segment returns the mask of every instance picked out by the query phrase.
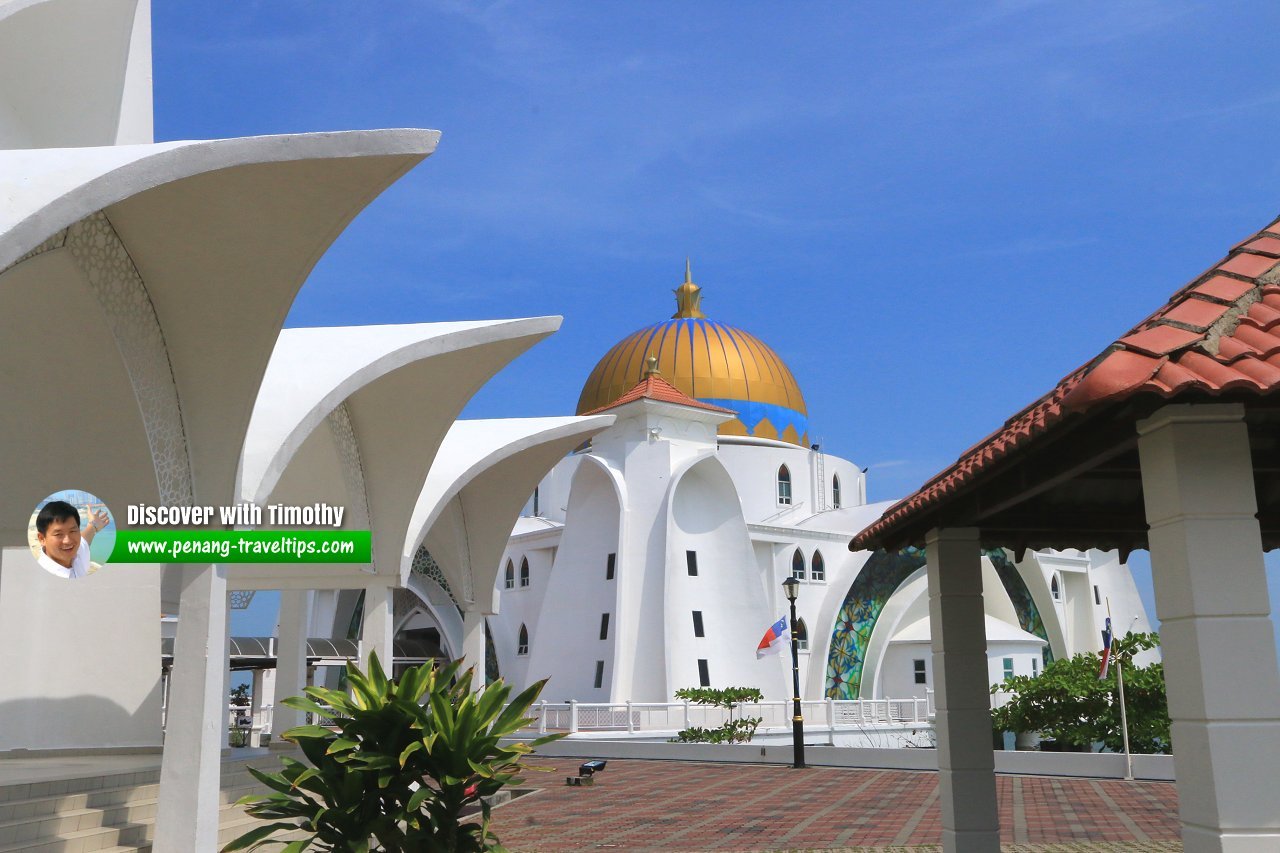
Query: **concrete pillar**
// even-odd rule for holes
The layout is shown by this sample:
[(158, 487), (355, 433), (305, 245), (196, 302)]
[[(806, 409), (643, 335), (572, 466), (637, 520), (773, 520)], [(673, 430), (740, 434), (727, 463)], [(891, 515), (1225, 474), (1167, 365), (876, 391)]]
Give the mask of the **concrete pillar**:
[(393, 587), (387, 585), (369, 586), (365, 591), (360, 650), (362, 668), (367, 672), (371, 655), (375, 650), (383, 670), (388, 676), (392, 675), (394, 658), (393, 640), (394, 636), (394, 602)]
[(221, 739), (221, 749), (227, 751), (230, 747), (230, 726), (232, 718), (229, 710), (232, 675), (230, 657), (231, 650), (229, 616), (231, 599), (229, 589), (226, 596), (226, 607), (228, 615), (227, 628), (224, 632), (223, 643), (224, 652), (223, 657), (223, 677), (224, 723)]
[(463, 632), (463, 656), (465, 660), (465, 666), (473, 667), (473, 690), (479, 690), (485, 686), (485, 665), (486, 653), (485, 630), (485, 615), (477, 610), (465, 610), (463, 614), (464, 619)]
[(227, 718), (227, 696), (223, 693), (227, 620), (225, 569), (212, 565), (190, 565), (182, 567), (182, 582), (166, 734), (162, 762), (154, 850), (158, 853), (184, 853), (215, 850), (217, 845), (222, 740)]
[(1187, 851), (1280, 851), (1280, 812), (1276, 798), (1280, 785), (1280, 684), (1258, 521), (1251, 454), (1243, 407), (1233, 404), (1167, 406), (1138, 424), (1142, 479), (1168, 698), (1184, 846)]
[(254, 748), (261, 747), (261, 734), (262, 730), (259, 725), (260, 716), (263, 706), (264, 684), (264, 676), (265, 670), (259, 669), (252, 670), (250, 716), (254, 722), (249, 745)]
[(999, 820), (994, 772), (981, 565), (978, 531), (971, 528), (932, 529), (926, 539), (930, 623), (936, 707), (936, 725), (943, 849), (949, 853), (1000, 853)]
[(276, 646), (277, 664), (273, 702), (271, 747), (276, 748), (292, 748), (293, 745), (283, 740), (283, 732), (304, 722), (303, 713), (282, 704), (281, 699), (300, 695), (307, 684), (307, 646), (309, 618), (308, 607), (309, 592), (304, 590), (281, 590)]

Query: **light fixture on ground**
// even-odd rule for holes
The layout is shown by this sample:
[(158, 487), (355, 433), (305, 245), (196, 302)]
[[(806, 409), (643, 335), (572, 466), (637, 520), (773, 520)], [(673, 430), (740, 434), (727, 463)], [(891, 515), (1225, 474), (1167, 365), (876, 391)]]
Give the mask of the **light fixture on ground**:
[(798, 664), (798, 643), (796, 630), (797, 622), (796, 608), (795, 604), (800, 584), (796, 577), (790, 576), (783, 583), (786, 597), (790, 604), (790, 630), (793, 683), (793, 768), (804, 768), (804, 735)]

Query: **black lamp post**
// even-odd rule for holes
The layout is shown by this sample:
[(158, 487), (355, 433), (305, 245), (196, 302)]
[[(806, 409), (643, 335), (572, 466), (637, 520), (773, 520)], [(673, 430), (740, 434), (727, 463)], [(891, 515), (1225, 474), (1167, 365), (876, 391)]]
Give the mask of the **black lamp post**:
[(793, 769), (805, 768), (804, 749), (804, 733), (800, 691), (798, 659), (797, 617), (795, 604), (800, 582), (792, 575), (783, 582), (786, 597), (790, 603), (791, 650), (793, 677)]

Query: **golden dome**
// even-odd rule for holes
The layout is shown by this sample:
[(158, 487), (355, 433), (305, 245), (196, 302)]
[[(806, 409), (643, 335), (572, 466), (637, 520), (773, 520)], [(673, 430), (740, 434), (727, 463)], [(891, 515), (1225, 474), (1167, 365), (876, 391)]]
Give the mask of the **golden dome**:
[(778, 439), (802, 446), (808, 446), (807, 409), (801, 392), (790, 370), (772, 349), (750, 333), (707, 319), (701, 310), (701, 288), (692, 282), (687, 262), (685, 281), (675, 291), (678, 309), (672, 318), (632, 333), (613, 346), (595, 366), (583, 388), (577, 407), (578, 415), (605, 406), (622, 396), (644, 377), (649, 357), (655, 357), (662, 376), (684, 393), (700, 401), (734, 410), (739, 417), (720, 425), (719, 434)]

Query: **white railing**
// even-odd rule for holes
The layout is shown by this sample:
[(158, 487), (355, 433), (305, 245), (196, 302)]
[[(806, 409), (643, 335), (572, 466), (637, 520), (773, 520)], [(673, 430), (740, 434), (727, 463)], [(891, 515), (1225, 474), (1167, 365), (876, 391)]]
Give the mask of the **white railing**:
[[(529, 716), (536, 720), (532, 725), (540, 732), (553, 731), (611, 731), (631, 733), (653, 731), (676, 731), (693, 727), (711, 728), (722, 725), (731, 718), (761, 717), (761, 728), (791, 727), (794, 703), (783, 700), (740, 705), (731, 712), (725, 709), (686, 702), (658, 703), (625, 702), (621, 703), (540, 702), (530, 708)], [(832, 728), (928, 723), (934, 712), (932, 691), (922, 698), (860, 700), (806, 700), (801, 703), (803, 716), (808, 723)]]

